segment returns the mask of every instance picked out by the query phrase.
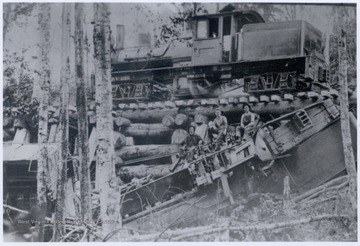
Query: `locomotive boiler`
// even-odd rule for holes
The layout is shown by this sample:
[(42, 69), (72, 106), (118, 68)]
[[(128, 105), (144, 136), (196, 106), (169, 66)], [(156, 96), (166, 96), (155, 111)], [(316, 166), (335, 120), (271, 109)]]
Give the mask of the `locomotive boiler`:
[[(324, 59), (322, 40), (322, 33), (308, 22), (301, 20), (267, 23), (257, 12), (250, 10), (234, 10), (228, 11), (224, 10), (216, 14), (198, 15), (193, 17), (191, 23), (192, 34), (190, 37), (174, 38), (167, 45), (158, 48), (147, 46), (123, 49), (120, 37), (116, 45), (116, 51), (112, 56), (112, 80), (113, 98), (115, 102), (130, 101), (163, 100), (201, 98), (225, 98), (230, 96), (247, 95), (292, 93), (303, 91), (318, 91), (328, 89), (329, 75), (329, 69)], [(118, 30), (123, 30), (124, 26), (118, 26)], [(124, 35), (120, 32), (119, 37)]]

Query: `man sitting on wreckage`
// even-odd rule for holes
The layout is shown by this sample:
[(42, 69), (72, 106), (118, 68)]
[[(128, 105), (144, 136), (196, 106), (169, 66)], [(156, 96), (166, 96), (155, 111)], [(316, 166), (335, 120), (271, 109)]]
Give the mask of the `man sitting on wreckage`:
[(170, 171), (174, 171), (178, 165), (179, 164), (184, 160), (188, 162), (188, 163), (194, 160), (194, 159), (196, 152), (196, 148), (201, 145), (205, 143), (204, 142), (200, 136), (195, 133), (195, 126), (191, 125), (189, 127), (189, 133), (181, 144), (182, 144), (182, 146), (180, 150), (179, 157), (180, 157), (178, 161), (170, 167)]

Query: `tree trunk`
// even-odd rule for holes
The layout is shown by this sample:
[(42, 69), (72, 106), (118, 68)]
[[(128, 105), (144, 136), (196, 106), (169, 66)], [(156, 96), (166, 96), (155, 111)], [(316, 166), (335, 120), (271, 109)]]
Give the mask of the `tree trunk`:
[[(47, 199), (46, 195), (47, 191), (46, 186), (46, 168), (48, 161), (47, 141), (48, 137), (48, 113), (49, 93), (50, 71), (49, 57), (50, 47), (50, 4), (42, 3), (39, 8), (39, 17), (38, 22), (41, 32), (41, 56), (40, 54), (42, 67), (41, 80), (39, 81), (41, 90), (41, 96), (39, 104), (39, 113), (38, 136), (38, 142), (41, 147), (41, 154), (38, 160), (37, 169), (37, 207), (39, 214), (38, 221), (43, 221), (46, 215), (47, 203)], [(34, 241), (43, 242), (44, 240), (44, 223), (37, 223), (36, 226), (37, 237)]]
[(172, 165), (140, 165), (136, 166), (132, 166), (122, 167), (119, 170), (119, 177), (125, 182), (129, 182), (134, 178), (138, 178), (138, 179), (146, 177), (150, 175), (151, 175), (153, 179), (155, 179), (160, 178), (169, 174), (170, 173), (169, 169)]
[(175, 153), (179, 152), (181, 146), (177, 145), (134, 145), (132, 146), (125, 146), (118, 150), (117, 150), (115, 154), (125, 161), (130, 160), (147, 157), (152, 157), (163, 156), (167, 155), (170, 156)]
[(123, 133), (127, 136), (140, 137), (150, 137), (163, 136), (169, 134), (171, 134), (172, 130), (171, 128), (163, 126), (163, 124), (148, 124), (134, 123), (136, 124), (132, 124), (124, 129)]
[[(63, 3), (62, 21), (61, 56), (61, 80), (60, 111), (60, 121), (61, 143), (61, 159), (59, 163), (57, 177), (56, 200), (56, 204), (54, 214), (55, 221), (63, 221), (64, 217), (65, 198), (65, 190), (67, 162), (69, 150), (68, 141), (69, 121), (67, 105), (68, 105), (68, 91), (70, 68), (70, 43), (71, 27), (70, 18), (71, 4), (67, 3)], [(64, 234), (64, 225), (61, 223), (54, 223), (53, 237), (53, 241), (60, 241)]]
[(355, 167), (354, 152), (353, 152), (351, 136), (350, 128), (349, 115), (348, 88), (347, 73), (346, 34), (344, 30), (341, 30), (341, 37), (338, 48), (339, 56), (339, 74), (340, 96), (341, 125), (343, 145), (346, 169), (349, 177), (349, 196), (353, 211), (353, 215), (356, 216), (357, 212), (357, 183), (356, 179), (357, 175)]
[(88, 131), (87, 108), (86, 92), (84, 74), (84, 51), (85, 47), (84, 42), (84, 7), (85, 9), (84, 3), (75, 3), (75, 56), (76, 76), (77, 92), (76, 103), (78, 115), (78, 130), (79, 146), (80, 172), (80, 187), (81, 209), (81, 219), (84, 220), (91, 221), (92, 216), (91, 201), (91, 189), (90, 172), (89, 168), (90, 164), (89, 150)]
[(94, 31), (94, 53), (95, 61), (96, 105), (97, 118), (96, 122), (97, 130), (96, 180), (100, 194), (100, 219), (105, 222), (102, 225), (102, 234), (105, 236), (119, 227), (119, 221), (121, 227), (120, 206), (120, 194), (115, 187), (110, 186), (115, 177), (115, 166), (112, 159), (114, 154), (114, 149), (112, 141), (113, 124), (112, 111), (111, 77), (110, 56), (110, 22), (109, 17), (110, 15), (108, 5), (104, 3), (94, 3), (95, 20)]

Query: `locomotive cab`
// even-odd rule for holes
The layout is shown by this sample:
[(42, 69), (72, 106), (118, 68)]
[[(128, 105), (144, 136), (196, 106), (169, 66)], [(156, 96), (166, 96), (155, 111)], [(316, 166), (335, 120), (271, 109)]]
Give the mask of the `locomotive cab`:
[(247, 24), (258, 23), (263, 23), (264, 21), (262, 17), (255, 11), (228, 11), (224, 10), (217, 14), (204, 15), (200, 15), (193, 17), (193, 46), (192, 61), (193, 65), (204, 65), (225, 63), (237, 61), (238, 57), (238, 41), (240, 38), (243, 26)]

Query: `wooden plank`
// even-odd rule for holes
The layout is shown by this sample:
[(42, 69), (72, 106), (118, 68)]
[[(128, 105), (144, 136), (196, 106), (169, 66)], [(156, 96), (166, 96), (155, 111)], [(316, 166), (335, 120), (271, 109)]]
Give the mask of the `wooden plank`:
[(289, 101), (293, 101), (294, 100), (294, 96), (291, 94), (284, 94), (284, 100)]
[(262, 102), (266, 102), (266, 103), (270, 102), (270, 100), (269, 96), (263, 95), (260, 96), (260, 101)]
[(252, 103), (258, 103), (259, 101), (259, 99), (258, 98), (254, 96), (250, 96), (249, 98), (249, 102)]
[(276, 102), (281, 102), (282, 100), (282, 98), (278, 95), (271, 95), (271, 101)]

